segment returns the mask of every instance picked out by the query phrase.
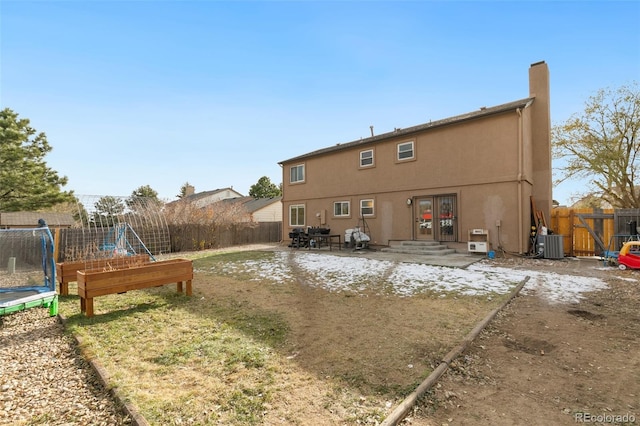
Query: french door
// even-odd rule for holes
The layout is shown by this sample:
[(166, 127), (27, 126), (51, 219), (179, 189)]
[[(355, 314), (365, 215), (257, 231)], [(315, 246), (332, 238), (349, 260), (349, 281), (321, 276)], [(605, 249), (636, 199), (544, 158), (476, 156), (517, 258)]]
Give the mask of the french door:
[(418, 240), (431, 240), (455, 242), (458, 237), (457, 226), (456, 195), (439, 195), (435, 196), (419, 197), (415, 199), (414, 206), (415, 228), (415, 238)]
[(417, 240), (434, 240), (433, 213), (434, 197), (425, 197), (423, 198), (417, 198), (414, 204), (414, 211), (416, 227), (415, 232), (415, 236)]

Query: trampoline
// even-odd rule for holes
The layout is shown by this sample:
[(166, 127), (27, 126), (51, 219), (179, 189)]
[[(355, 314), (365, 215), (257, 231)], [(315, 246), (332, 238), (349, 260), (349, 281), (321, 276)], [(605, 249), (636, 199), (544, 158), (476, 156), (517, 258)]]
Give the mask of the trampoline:
[(0, 229), (0, 316), (35, 307), (44, 307), (49, 308), (49, 314), (54, 317), (58, 312), (58, 297), (56, 290), (54, 250), (53, 236), (45, 222), (41, 218), (38, 228)]

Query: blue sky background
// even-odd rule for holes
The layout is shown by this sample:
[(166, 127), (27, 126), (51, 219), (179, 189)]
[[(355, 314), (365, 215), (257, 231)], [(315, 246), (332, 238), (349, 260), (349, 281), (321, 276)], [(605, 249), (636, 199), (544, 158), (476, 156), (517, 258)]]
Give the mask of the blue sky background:
[[(173, 200), (185, 182), (193, 184), (198, 192), (231, 186), (243, 194), (264, 175), (279, 185), (283, 175), (278, 162), (321, 148), (370, 136), (370, 125), (378, 134), (528, 97), (528, 66), (546, 60), (551, 73), (551, 121), (555, 125), (584, 110), (584, 102), (600, 88), (614, 88), (640, 80), (640, 1), (498, 1), (158, 1), (58, 1), (0, 0), (0, 106), (12, 109), (46, 135), (54, 150), (45, 158), (49, 166), (70, 179), (66, 189), (81, 195), (128, 195), (142, 185), (150, 185), (164, 199)], [(554, 188), (554, 199), (566, 204), (583, 183), (571, 183)]]

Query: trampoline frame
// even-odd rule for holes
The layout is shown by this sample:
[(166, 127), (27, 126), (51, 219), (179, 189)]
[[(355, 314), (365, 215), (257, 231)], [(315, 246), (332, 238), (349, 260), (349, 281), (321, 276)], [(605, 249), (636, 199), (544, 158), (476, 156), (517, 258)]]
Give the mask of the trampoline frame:
[(0, 233), (22, 232), (29, 231), (43, 233), (41, 239), (43, 280), (43, 285), (39, 286), (33, 285), (29, 285), (14, 287), (0, 288), (0, 316), (27, 309), (38, 307), (48, 307), (50, 316), (54, 316), (58, 314), (58, 295), (56, 291), (56, 282), (55, 275), (56, 271), (54, 255), (54, 242), (52, 233), (42, 218), (39, 222), (41, 226), (33, 228), (0, 229)]

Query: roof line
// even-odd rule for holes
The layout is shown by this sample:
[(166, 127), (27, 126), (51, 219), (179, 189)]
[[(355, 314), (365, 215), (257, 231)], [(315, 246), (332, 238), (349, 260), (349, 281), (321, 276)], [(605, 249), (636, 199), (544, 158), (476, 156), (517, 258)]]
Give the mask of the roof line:
[(343, 143), (339, 143), (333, 146), (324, 148), (285, 160), (278, 162), (281, 166), (284, 163), (303, 159), (331, 152), (352, 148), (359, 145), (364, 145), (382, 141), (399, 136), (406, 135), (426, 130), (459, 123), (470, 120), (497, 114), (516, 109), (529, 107), (535, 99), (533, 96), (508, 103), (487, 108), (483, 107), (478, 110), (463, 114), (406, 128), (397, 128), (392, 131), (354, 141)]

